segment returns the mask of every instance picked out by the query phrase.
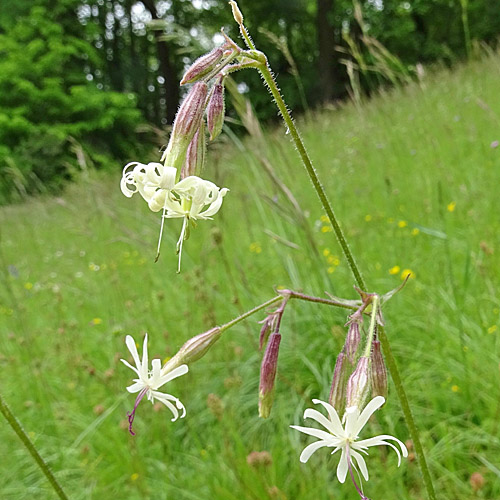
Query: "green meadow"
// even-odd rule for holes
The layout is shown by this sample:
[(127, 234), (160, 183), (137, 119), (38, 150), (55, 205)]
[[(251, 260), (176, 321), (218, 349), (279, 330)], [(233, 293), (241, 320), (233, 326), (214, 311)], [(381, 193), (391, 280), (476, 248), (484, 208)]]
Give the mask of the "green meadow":
[[(209, 353), (166, 388), (188, 408), (186, 418), (172, 423), (168, 409), (142, 401), (134, 425), (137, 436), (129, 436), (126, 412), (132, 409), (135, 397), (125, 391), (134, 374), (118, 360), (129, 357), (123, 338), (130, 333), (140, 344), (147, 331), (151, 357), (169, 358), (190, 337), (231, 319), (274, 296), (276, 286), (324, 297), (326, 293), (357, 299), (350, 271), (287, 134), (282, 127), (241, 139), (230, 122), (225, 135), (209, 147), (205, 177), (230, 190), (213, 221), (200, 221), (185, 244), (182, 274), (176, 274), (175, 246), (182, 222), (166, 220), (160, 260), (154, 263), (160, 220), (138, 196), (127, 200), (118, 189), (122, 164), (109, 173), (88, 172), (57, 197), (42, 197), (0, 209), (0, 385), (2, 394), (71, 499), (233, 500), (351, 499), (357, 497), (353, 484), (339, 485), (335, 475), (338, 458), (321, 449), (305, 465), (299, 462), (300, 451), (313, 440), (289, 428), (291, 424), (304, 425), (303, 414), (313, 398), (327, 399), (336, 356), (344, 343), (346, 311), (293, 300), (285, 311), (274, 408), (268, 420), (257, 418), (260, 353), (257, 345), (263, 312), (227, 331)], [(347, 105), (297, 118), (303, 137), (371, 290), (383, 293), (401, 284), (404, 273), (413, 272), (408, 284), (385, 307), (387, 330), (425, 448), (439, 499), (500, 498), (500, 295), (500, 228), (498, 186), (500, 179), (500, 57), (492, 55), (452, 70), (428, 70), (421, 82), (379, 94), (360, 106)], [(54, 492), (9, 426), (0, 426), (0, 499), (54, 499)], [(397, 468), (397, 456), (388, 448), (370, 448), (366, 494), (372, 499), (425, 499), (426, 495), (414, 453)], [(390, 384), (388, 402), (364, 430), (363, 437), (387, 432), (407, 442), (409, 436), (394, 388)], [(266, 460), (246, 459), (254, 451), (267, 451)], [(159, 152), (154, 151), (140, 162), (156, 161)]]

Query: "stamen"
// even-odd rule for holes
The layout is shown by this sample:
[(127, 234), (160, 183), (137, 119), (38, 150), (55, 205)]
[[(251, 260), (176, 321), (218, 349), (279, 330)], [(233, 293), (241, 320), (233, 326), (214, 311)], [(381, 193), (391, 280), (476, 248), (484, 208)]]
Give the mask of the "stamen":
[(160, 253), (160, 248), (162, 237), (163, 230), (165, 218), (166, 207), (164, 205), (163, 211), (161, 225), (158, 243), (157, 249), (157, 253), (155, 259), (155, 263), (158, 261)]
[(350, 451), (349, 444), (347, 444), (346, 448), (346, 452), (348, 467), (351, 479), (357, 491), (361, 498), (361, 500), (370, 500), (369, 498), (365, 496), (362, 490), (362, 486), (361, 489), (356, 482), (354, 476), (353, 469), (353, 465), (351, 461)]
[(188, 217), (186, 215), (184, 218), (183, 225), (181, 231), (180, 237), (177, 243), (177, 253), (179, 254), (178, 265), (177, 273), (180, 273), (181, 267), (182, 249), (187, 225), (188, 221)]
[(135, 402), (134, 407), (132, 412), (127, 412), (127, 414), (129, 425), (129, 431), (132, 436), (136, 436), (132, 429), (132, 425), (135, 417), (135, 413), (137, 408), (141, 401), (148, 391), (148, 387), (144, 387), (138, 395)]

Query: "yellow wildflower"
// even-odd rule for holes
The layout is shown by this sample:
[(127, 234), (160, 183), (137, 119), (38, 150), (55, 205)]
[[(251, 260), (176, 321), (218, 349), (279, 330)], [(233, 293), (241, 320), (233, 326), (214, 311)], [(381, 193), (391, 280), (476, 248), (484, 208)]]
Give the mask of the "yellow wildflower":
[(370, 222), (372, 220), (372, 216), (369, 214), (365, 215), (365, 218), (364, 218), (366, 222)]
[(330, 275), (331, 274), (335, 271), (335, 267), (331, 266), (329, 267), (328, 267), (327, 271)]
[(139, 474), (137, 473), (133, 473), (130, 477), (131, 481), (135, 481), (139, 478)]
[(497, 325), (493, 325), (491, 326), (487, 329), (487, 332), (490, 334), (492, 334), (497, 331), (498, 328)]
[(394, 275), (398, 274), (400, 271), (400, 266), (396, 265), (397, 266), (393, 266), (390, 270), (389, 268), (389, 274)]
[(404, 269), (401, 273), (401, 279), (404, 280), (409, 274), (409, 278), (412, 279), (416, 277), (415, 273), (410, 269)]
[(321, 228), (321, 232), (323, 233), (332, 232), (333, 230), (331, 226), (322, 226)]
[(28, 282), (24, 284), (24, 288), (27, 290), (31, 290), (33, 287), (34, 286), (33, 283), (29, 282)]
[(450, 212), (453, 212), (455, 210), (456, 206), (456, 202), (454, 201), (450, 202), (447, 206), (447, 210)]
[(329, 222), (329, 218), (325, 215), (323, 215), (320, 217), (320, 221), (324, 223), (328, 223)]
[(398, 227), (400, 228), (404, 228), (408, 226), (408, 223), (406, 221), (402, 220), (401, 219), (398, 223)]
[(412, 236), (415, 236), (419, 234), (420, 230), (417, 228), (413, 228), (411, 232)]
[(97, 317), (95, 318), (93, 318), (91, 322), (94, 325), (98, 325), (102, 323), (102, 319)]
[(451, 388), (452, 392), (459, 392), (460, 389), (458, 385), (453, 385)]
[(323, 253), (323, 256), (328, 257), (330, 254), (330, 250), (327, 248), (325, 248), (322, 253)]

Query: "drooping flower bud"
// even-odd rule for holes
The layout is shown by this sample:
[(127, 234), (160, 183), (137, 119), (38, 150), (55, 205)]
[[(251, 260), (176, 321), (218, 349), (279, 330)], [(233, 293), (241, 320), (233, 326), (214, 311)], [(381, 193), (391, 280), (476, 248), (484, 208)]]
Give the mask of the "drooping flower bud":
[(214, 85), (207, 107), (207, 123), (211, 141), (213, 140), (221, 133), (224, 122), (225, 111), (224, 94), (224, 86), (221, 79)]
[(380, 341), (374, 340), (372, 344), (372, 348), (370, 370), (370, 378), (372, 389), (372, 397), (382, 396), (387, 399), (388, 388), (387, 375), (387, 371), (381, 349)]
[(361, 338), (360, 331), (360, 325), (358, 321), (354, 319), (347, 324), (349, 325), (345, 343), (345, 352), (347, 357), (352, 364), (354, 363)]
[(180, 178), (181, 180), (189, 176), (195, 175), (199, 176), (203, 169), (205, 161), (206, 145), (205, 125), (202, 120), (199, 128), (188, 147), (185, 162), (182, 168)]
[(346, 385), (349, 372), (349, 368), (344, 350), (342, 350), (339, 354), (336, 361), (329, 398), (329, 403), (336, 408), (338, 414), (342, 415), (345, 408)]
[(281, 335), (279, 332), (273, 332), (270, 336), (263, 358), (261, 366), (259, 390), (259, 416), (263, 418), (268, 418), (270, 414), (274, 398), (274, 384), (276, 375), (278, 358)]
[(356, 368), (349, 378), (347, 383), (346, 400), (346, 408), (357, 406), (360, 410), (369, 392), (369, 371), (370, 359), (363, 355), (359, 360)]
[(199, 80), (210, 73), (222, 59), (224, 55), (224, 49), (222, 46), (215, 48), (210, 52), (197, 59), (188, 69), (184, 75), (180, 83), (182, 85), (194, 82)]
[(188, 147), (199, 128), (203, 117), (208, 89), (207, 84), (203, 82), (197, 82), (193, 86), (183, 101), (176, 116), (168, 145), (162, 157), (162, 161), (167, 165), (175, 168), (179, 171), (182, 167), (184, 163)]
[(176, 354), (166, 363), (162, 369), (162, 372), (167, 372), (182, 364), (189, 364), (198, 360), (205, 355), (212, 346), (220, 337), (222, 333), (219, 327), (215, 327), (208, 331), (195, 336), (185, 342)]

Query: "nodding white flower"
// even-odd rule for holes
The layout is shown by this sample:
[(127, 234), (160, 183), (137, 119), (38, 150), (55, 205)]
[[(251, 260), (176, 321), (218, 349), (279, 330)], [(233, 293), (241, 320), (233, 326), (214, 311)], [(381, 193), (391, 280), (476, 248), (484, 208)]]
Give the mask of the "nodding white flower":
[[(315, 399), (313, 403), (323, 405), (328, 414), (328, 418), (315, 409), (305, 409), (304, 418), (312, 418), (326, 428), (328, 432), (319, 429), (292, 425), (291, 427), (301, 432), (315, 437), (320, 440), (306, 446), (300, 456), (300, 461), (305, 464), (313, 453), (323, 447), (333, 448), (332, 455), (341, 450), (341, 455), (337, 470), (337, 479), (344, 484), (348, 470), (361, 498), (366, 498), (354, 480), (353, 467), (360, 471), (365, 480), (369, 479), (366, 463), (361, 453), (368, 455), (367, 448), (374, 446), (386, 445), (393, 448), (398, 456), (398, 467), (401, 462), (401, 454), (405, 457), (409, 455), (406, 446), (395, 437), (385, 434), (362, 440), (358, 440), (358, 435), (374, 412), (384, 404), (385, 398), (381, 396), (377, 396), (368, 403), (361, 413), (357, 407), (347, 408), (343, 419), (343, 425), (334, 407), (328, 403)], [(397, 447), (388, 441), (395, 441), (401, 449), (400, 453)]]
[(159, 388), (168, 382), (188, 372), (188, 366), (184, 364), (169, 371), (161, 368), (161, 359), (152, 359), (152, 370), (150, 371), (148, 367), (148, 357), (147, 342), (148, 338), (147, 333), (144, 339), (142, 360), (140, 360), (134, 339), (130, 336), (126, 336), (126, 344), (132, 356), (136, 367), (133, 366), (125, 360), (121, 359), (123, 363), (137, 374), (138, 378), (134, 379), (134, 383), (126, 388), (129, 393), (139, 393), (136, 399), (134, 406), (133, 411), (127, 414), (129, 423), (129, 431), (133, 436), (132, 426), (136, 410), (144, 396), (154, 404), (155, 398), (162, 403), (172, 412), (173, 416), (172, 421), (179, 419), (179, 410), (182, 410), (181, 419), (185, 416), (186, 412), (185, 408), (178, 398), (158, 391)]
[(229, 190), (226, 188), (220, 188), (210, 181), (202, 179), (196, 176), (189, 176), (177, 183), (173, 188), (174, 194), (168, 197), (165, 201), (165, 207), (164, 218), (184, 218), (180, 237), (177, 244), (177, 250), (179, 257), (178, 271), (180, 271), (183, 241), (188, 238), (188, 225), (190, 221), (203, 220), (211, 219), (218, 212), (221, 207), (224, 197)]
[(221, 207), (224, 195), (228, 192), (227, 188), (221, 189), (211, 182), (195, 176), (189, 176), (176, 183), (177, 172), (176, 168), (163, 165), (159, 163), (150, 163), (146, 165), (134, 161), (125, 166), (121, 181), (121, 189), (123, 194), (130, 198), (138, 191), (148, 204), (150, 209), (155, 212), (163, 210), (163, 214), (158, 243), (156, 261), (159, 256), (165, 218), (184, 218), (181, 235), (177, 244), (177, 252), (179, 256), (178, 273), (180, 269), (183, 241), (189, 236), (188, 227), (189, 221), (212, 219)]
[(165, 201), (175, 184), (177, 171), (174, 167), (165, 166), (159, 163), (150, 163), (146, 165), (138, 162), (133, 162), (126, 165), (124, 168), (120, 186), (123, 194), (129, 198), (138, 191), (147, 203), (152, 211), (157, 212), (164, 208)]

